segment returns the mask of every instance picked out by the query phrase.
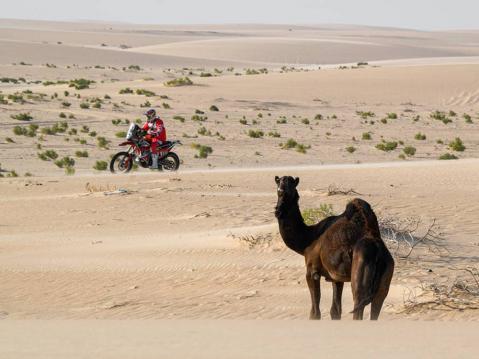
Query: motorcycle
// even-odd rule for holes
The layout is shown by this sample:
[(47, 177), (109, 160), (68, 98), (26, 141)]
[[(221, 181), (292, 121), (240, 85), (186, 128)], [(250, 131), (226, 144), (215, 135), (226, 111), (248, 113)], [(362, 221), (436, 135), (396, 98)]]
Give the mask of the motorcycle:
[[(119, 152), (113, 156), (110, 162), (110, 171), (113, 173), (128, 173), (133, 167), (134, 163), (144, 168), (147, 168), (151, 166), (152, 162), (150, 147), (150, 143), (144, 139), (146, 133), (136, 124), (132, 123), (130, 126), (126, 136), (126, 141), (119, 144), (119, 146), (129, 146), (128, 150)], [(159, 158), (158, 163), (159, 170), (174, 171), (178, 170), (180, 164), (180, 160), (177, 154), (171, 151), (177, 145), (181, 145), (181, 141), (175, 140), (177, 141), (167, 141), (158, 146), (158, 150)]]

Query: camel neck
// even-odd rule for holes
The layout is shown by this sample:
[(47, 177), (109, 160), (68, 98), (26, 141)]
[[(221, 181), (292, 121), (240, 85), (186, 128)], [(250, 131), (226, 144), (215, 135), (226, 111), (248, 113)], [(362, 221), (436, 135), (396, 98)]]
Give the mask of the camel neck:
[(299, 209), (299, 205), (297, 203), (290, 208), (285, 218), (278, 219), (280, 233), (287, 247), (299, 254), (304, 255), (305, 250), (315, 239), (310, 227), (305, 224)]

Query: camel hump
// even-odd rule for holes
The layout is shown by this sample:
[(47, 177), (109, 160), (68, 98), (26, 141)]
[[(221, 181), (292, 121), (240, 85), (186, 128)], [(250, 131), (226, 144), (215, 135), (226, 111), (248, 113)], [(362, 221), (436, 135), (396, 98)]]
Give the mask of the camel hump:
[(346, 208), (345, 214), (349, 219), (359, 214), (363, 218), (365, 226), (365, 232), (370, 234), (375, 237), (380, 235), (379, 227), (377, 218), (369, 203), (359, 198), (356, 198), (349, 202)]

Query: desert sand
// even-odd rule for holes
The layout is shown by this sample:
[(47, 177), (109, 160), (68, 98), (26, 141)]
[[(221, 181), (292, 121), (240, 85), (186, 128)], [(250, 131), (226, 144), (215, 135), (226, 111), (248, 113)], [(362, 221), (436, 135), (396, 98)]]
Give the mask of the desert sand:
[[(330, 358), (348, 355), (402, 357), (476, 357), (479, 301), (477, 279), (479, 253), (477, 187), (479, 180), (479, 59), (479, 31), (430, 32), (396, 29), (343, 26), (155, 26), (120, 24), (39, 22), (1, 19), (0, 28), (0, 81), (0, 292), (0, 357), (243, 357), (311, 357), (310, 347)], [(330, 322), (331, 285), (322, 282), (322, 323), (307, 321), (310, 303), (303, 258), (284, 247), (273, 212), (276, 201), (275, 175), (300, 176), (300, 206), (305, 210), (331, 204), (332, 211), (339, 214), (349, 200), (358, 196), (370, 202), (380, 219), (385, 239), (396, 259), (396, 272), (378, 323), (352, 323), (352, 297), (347, 284), (343, 296), (343, 323)], [(94, 169), (96, 161), (108, 161), (118, 150), (128, 124), (141, 117), (146, 107), (157, 108), (165, 122), (169, 139), (180, 139), (184, 145), (175, 149), (183, 161), (177, 173), (161, 173), (140, 169), (124, 176)], [(417, 241), (431, 227), (437, 235), (411, 248), (388, 230), (411, 229)], [(40, 155), (48, 150), (54, 150), (59, 159), (68, 156), (76, 160), (70, 175), (51, 160)], [(168, 87), (164, 82), (187, 75), (193, 82), (192, 86)], [(94, 81), (85, 89), (69, 88), (69, 81), (80, 77)], [(213, 153), (201, 159), (192, 144), (211, 146)], [(438, 160), (446, 154), (457, 156), (457, 160)], [(292, 138), (302, 146), (285, 148)], [(143, 89), (152, 92), (147, 96), (135, 92)], [(98, 137), (107, 142), (100, 147)]]

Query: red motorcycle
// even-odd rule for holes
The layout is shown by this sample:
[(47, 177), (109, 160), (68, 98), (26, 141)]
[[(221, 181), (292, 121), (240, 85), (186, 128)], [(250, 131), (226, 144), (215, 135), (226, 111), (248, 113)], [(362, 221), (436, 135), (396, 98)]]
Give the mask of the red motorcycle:
[[(112, 157), (110, 164), (110, 171), (113, 173), (128, 173), (133, 167), (134, 163), (144, 168), (150, 167), (152, 162), (150, 146), (150, 143), (144, 139), (145, 133), (138, 125), (133, 123), (130, 126), (126, 136), (126, 141), (119, 144), (119, 146), (129, 146), (128, 150), (126, 151), (119, 152)], [(181, 141), (167, 141), (158, 146), (159, 159), (158, 164), (160, 170), (177, 171), (180, 165), (180, 160), (177, 154), (171, 151), (177, 145), (181, 145)]]

